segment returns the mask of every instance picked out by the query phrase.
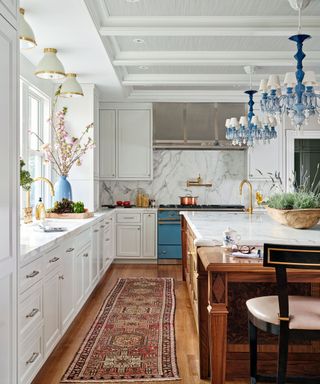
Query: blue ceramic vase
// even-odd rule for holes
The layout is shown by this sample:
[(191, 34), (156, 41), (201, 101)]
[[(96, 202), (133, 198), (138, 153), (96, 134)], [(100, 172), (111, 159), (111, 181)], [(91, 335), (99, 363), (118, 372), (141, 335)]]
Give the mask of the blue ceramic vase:
[(60, 201), (64, 198), (70, 200), (72, 200), (72, 191), (70, 182), (67, 180), (67, 176), (59, 176), (59, 177), (56, 183), (55, 184), (55, 192), (54, 201)]

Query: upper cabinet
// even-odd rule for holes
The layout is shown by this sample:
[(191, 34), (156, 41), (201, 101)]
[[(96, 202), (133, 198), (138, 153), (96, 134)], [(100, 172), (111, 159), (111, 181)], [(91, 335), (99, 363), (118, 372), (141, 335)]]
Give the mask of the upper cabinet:
[(16, 0), (0, 0), (0, 13), (9, 23), (15, 27), (17, 27), (18, 6), (18, 1)]
[(279, 172), (283, 177), (283, 159), (284, 153), (283, 148), (283, 133), (282, 135), (283, 126), (276, 127), (277, 131), (278, 137), (270, 141), (270, 143), (255, 143), (254, 147), (248, 148), (247, 152), (248, 170), (248, 179), (253, 181), (258, 180), (270, 180), (268, 173), (272, 173)]
[(153, 167), (152, 156), (152, 109), (146, 105), (137, 106), (128, 108), (126, 105), (107, 105), (107, 109), (100, 109), (100, 179), (107, 179), (132, 180), (151, 180)]

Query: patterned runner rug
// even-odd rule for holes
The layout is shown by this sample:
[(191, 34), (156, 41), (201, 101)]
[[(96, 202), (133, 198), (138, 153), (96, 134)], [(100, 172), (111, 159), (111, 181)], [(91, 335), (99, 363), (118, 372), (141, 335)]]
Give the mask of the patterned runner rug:
[(174, 281), (170, 278), (130, 278), (126, 279), (119, 279), (105, 301), (92, 326), (73, 361), (64, 375), (60, 383), (100, 383), (164, 381), (179, 380), (178, 370), (176, 360), (174, 320), (175, 306)]

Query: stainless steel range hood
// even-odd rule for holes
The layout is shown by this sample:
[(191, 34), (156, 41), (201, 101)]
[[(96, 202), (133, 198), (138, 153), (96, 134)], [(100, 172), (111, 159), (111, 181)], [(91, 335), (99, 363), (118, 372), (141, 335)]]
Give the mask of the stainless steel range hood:
[(154, 149), (174, 149), (221, 150), (243, 150), (247, 148), (246, 146), (241, 147), (237, 146), (233, 146), (231, 142), (225, 139), (225, 118), (245, 116), (245, 103), (153, 103), (153, 117), (154, 139), (153, 143)]

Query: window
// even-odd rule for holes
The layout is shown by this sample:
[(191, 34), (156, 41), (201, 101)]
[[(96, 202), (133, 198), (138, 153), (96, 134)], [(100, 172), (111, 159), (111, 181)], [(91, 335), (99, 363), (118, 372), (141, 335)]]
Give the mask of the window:
[[(41, 151), (41, 144), (35, 136), (29, 133), (34, 132), (45, 142), (51, 141), (48, 119), (50, 112), (50, 98), (24, 80), (20, 79), (20, 155), (26, 163), (26, 167), (33, 178), (41, 176), (51, 179), (51, 170), (50, 166), (45, 165), (43, 159), (43, 155)], [(47, 208), (51, 206), (51, 197), (47, 185), (40, 181), (33, 184), (31, 190), (31, 206), (34, 207), (37, 203), (41, 196)], [(21, 206), (25, 207), (25, 193), (21, 194)]]

